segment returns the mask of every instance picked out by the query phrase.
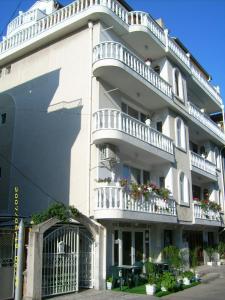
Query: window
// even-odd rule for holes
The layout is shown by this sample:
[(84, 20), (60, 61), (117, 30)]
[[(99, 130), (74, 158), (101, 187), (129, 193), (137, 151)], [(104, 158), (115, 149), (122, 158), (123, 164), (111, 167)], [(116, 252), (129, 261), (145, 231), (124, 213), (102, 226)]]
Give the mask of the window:
[(193, 152), (198, 154), (198, 145), (192, 142), (190, 142), (190, 148), (191, 148)]
[(205, 200), (209, 200), (209, 189), (205, 188), (203, 191), (203, 199)]
[(161, 132), (162, 134), (162, 121), (160, 121), (156, 123), (156, 127), (157, 131)]
[(176, 67), (173, 71), (173, 88), (174, 94), (180, 98), (181, 99), (183, 99), (183, 81), (182, 76), (180, 72)]
[(172, 230), (164, 230), (164, 247), (171, 246), (173, 243), (173, 234)]
[(1, 114), (1, 124), (5, 124), (6, 122), (6, 113), (2, 113), (4, 114)]
[(201, 188), (198, 186), (194, 185), (192, 187), (193, 195), (193, 199), (196, 198), (194, 199), (199, 199), (200, 201), (201, 197)]
[(160, 188), (165, 188), (165, 177), (160, 177), (159, 180), (159, 184)]
[(181, 118), (176, 118), (175, 122), (176, 126), (175, 130), (176, 134), (176, 146), (185, 150), (186, 150), (186, 135), (185, 128), (183, 120), (179, 119)]
[(134, 182), (138, 184), (142, 184), (140, 183), (146, 184), (150, 182), (150, 172), (145, 170), (141, 170), (136, 168), (125, 165), (123, 165), (123, 178), (126, 179), (130, 182)]
[(118, 265), (119, 263), (119, 243), (118, 230), (115, 230), (114, 233), (114, 265)]
[(145, 122), (147, 118), (147, 116), (145, 114), (141, 113), (140, 112), (136, 110), (124, 103), (122, 103), (121, 108), (122, 112), (123, 112), (136, 119), (141, 121), (141, 122), (145, 123)]
[(2, 176), (2, 168), (0, 166), (0, 179)]
[(187, 204), (189, 203), (189, 185), (187, 177), (184, 173), (185, 172), (180, 172), (179, 177), (179, 193), (180, 203)]
[(160, 74), (160, 65), (159, 67), (158, 65), (154, 67), (154, 71), (159, 74)]

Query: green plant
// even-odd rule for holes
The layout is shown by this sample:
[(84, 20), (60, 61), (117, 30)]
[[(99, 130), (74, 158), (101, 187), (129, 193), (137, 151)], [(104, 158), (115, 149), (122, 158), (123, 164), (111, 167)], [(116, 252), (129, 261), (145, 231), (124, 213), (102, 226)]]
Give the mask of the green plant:
[(147, 279), (148, 280), (148, 284), (153, 285), (154, 283), (155, 285), (157, 280), (155, 275), (154, 274), (150, 274)]
[(103, 178), (99, 178), (98, 180), (95, 180), (99, 183), (106, 183), (110, 184), (112, 180), (110, 177), (109, 177), (102, 179)]
[(184, 273), (183, 271), (182, 277), (184, 278), (188, 278), (189, 280), (193, 279), (194, 275), (194, 273), (190, 271), (185, 271)]
[(215, 249), (212, 247), (207, 247), (203, 249), (206, 251), (206, 252), (208, 256), (210, 262), (211, 260), (212, 262), (214, 251), (215, 253)]
[(176, 284), (176, 280), (175, 276), (171, 273), (170, 272), (166, 272), (162, 275), (161, 286), (163, 287), (167, 290), (173, 290), (175, 288)]
[(223, 258), (221, 259), (225, 258), (225, 243), (221, 241), (221, 243), (220, 241), (217, 247), (217, 250), (220, 256), (220, 258)]
[(172, 269), (180, 269), (181, 265), (182, 265), (182, 261), (180, 253), (180, 249), (174, 246), (168, 246), (163, 249), (163, 252), (165, 259), (167, 262), (171, 270)]
[(31, 218), (31, 224), (37, 225), (54, 217), (58, 218), (60, 221), (65, 222), (69, 220), (69, 218), (74, 217), (79, 215), (79, 211), (75, 208), (72, 206), (67, 207), (66, 205), (60, 202), (54, 202), (44, 211), (38, 214), (33, 214)]
[(198, 248), (196, 248), (191, 250), (190, 251), (190, 264), (191, 268), (193, 268), (194, 272), (195, 270), (198, 265), (198, 255), (197, 257), (198, 252)]
[(113, 277), (112, 276), (108, 276), (106, 280), (107, 282), (111, 282), (112, 284), (113, 280)]
[(145, 263), (145, 267), (147, 276), (149, 276), (151, 274), (155, 274), (155, 270), (156, 272), (155, 268), (155, 264), (153, 262), (147, 261)]

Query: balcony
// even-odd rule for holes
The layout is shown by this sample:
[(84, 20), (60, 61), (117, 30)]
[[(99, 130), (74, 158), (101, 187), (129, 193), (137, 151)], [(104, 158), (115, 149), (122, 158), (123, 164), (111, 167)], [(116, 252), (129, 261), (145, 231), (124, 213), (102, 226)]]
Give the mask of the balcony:
[(172, 87), (150, 67), (133, 53), (120, 43), (114, 42), (103, 42), (103, 43), (96, 45), (93, 50), (93, 72), (95, 76), (103, 79), (124, 92), (132, 98), (138, 91), (140, 95), (139, 100), (144, 105), (152, 109), (158, 109), (166, 106), (166, 102), (171, 103), (173, 100)]
[[(103, 21), (111, 26), (114, 24), (114, 29), (118, 30), (118, 24), (121, 26), (118, 31), (124, 33), (128, 31), (131, 33), (137, 31), (144, 33), (148, 32), (161, 47), (157, 47), (151, 42), (151, 48), (155, 55), (160, 52), (161, 58), (166, 51), (171, 54), (186, 67), (188, 71), (201, 88), (208, 91), (212, 98), (218, 105), (222, 105), (222, 100), (219, 94), (201, 74), (191, 62), (189, 57), (173, 39), (168, 36), (167, 31), (164, 31), (149, 14), (142, 12), (134, 11), (130, 12), (123, 7), (117, 0), (77, 0), (66, 6), (45, 17), (40, 16), (40, 19), (28, 27), (13, 33), (13, 30), (24, 22), (23, 17), (17, 17), (10, 23), (9, 30), (9, 35), (0, 42), (0, 58), (2, 64), (6, 63), (10, 60), (9, 56), (13, 59), (19, 55), (23, 55), (28, 52), (49, 42), (63, 36), (68, 33), (86, 24), (91, 19), (96, 20), (101, 17)], [(135, 35), (135, 39), (131, 42), (139, 47), (139, 41), (143, 37), (139, 35)], [(30, 14), (35, 14), (28, 12), (23, 14), (26, 18), (35, 20), (36, 16)], [(125, 33), (124, 38), (127, 38)], [(109, 23), (109, 17), (111, 18)]]
[(190, 102), (188, 102), (188, 111), (189, 115), (193, 117), (194, 122), (201, 126), (204, 129), (211, 134), (218, 136), (216, 137), (223, 141), (224, 144), (225, 140), (225, 135), (223, 131), (219, 128), (215, 122), (214, 122), (204, 113), (192, 103)]
[(206, 211), (201, 208), (201, 205), (195, 203), (193, 204), (194, 218), (194, 222), (195, 224), (204, 225), (218, 226), (222, 226), (223, 221), (222, 220), (221, 214), (220, 212), (216, 212), (212, 210), (206, 210)]
[(124, 145), (124, 151), (127, 152), (127, 149), (136, 151), (141, 150), (150, 154), (147, 158), (149, 162), (151, 158), (153, 163), (157, 163), (157, 159), (165, 160), (173, 162), (174, 160), (174, 145), (172, 139), (166, 136), (154, 129), (148, 126), (136, 119), (118, 110), (112, 109), (104, 109), (98, 111), (93, 114), (93, 141), (96, 143), (101, 143), (113, 141), (114, 144), (119, 144), (122, 148)]
[(95, 198), (96, 204), (95, 208), (94, 215), (96, 219), (118, 219), (137, 220), (155, 222), (164, 222), (175, 223), (177, 222), (176, 205), (175, 201), (172, 198), (166, 201), (159, 197), (160, 196), (153, 195), (146, 199), (143, 197), (139, 199), (134, 199), (128, 194), (120, 187), (112, 186), (107, 186), (105, 187), (100, 187), (96, 188), (95, 193)]
[(198, 174), (203, 175), (206, 179), (207, 180), (217, 181), (217, 177), (216, 166), (215, 164), (207, 160), (203, 157), (200, 155), (190, 151), (191, 161), (191, 170)]

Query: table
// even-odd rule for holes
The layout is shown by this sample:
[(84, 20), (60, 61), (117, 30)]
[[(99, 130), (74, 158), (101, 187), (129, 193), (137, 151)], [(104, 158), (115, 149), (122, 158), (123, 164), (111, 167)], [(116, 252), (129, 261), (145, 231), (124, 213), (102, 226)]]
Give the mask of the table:
[(116, 267), (118, 269), (120, 281), (120, 290), (122, 290), (123, 283), (124, 277), (127, 282), (127, 283), (129, 287), (129, 279), (133, 277), (135, 272), (135, 270), (142, 270), (142, 268), (141, 266), (133, 265), (120, 265)]

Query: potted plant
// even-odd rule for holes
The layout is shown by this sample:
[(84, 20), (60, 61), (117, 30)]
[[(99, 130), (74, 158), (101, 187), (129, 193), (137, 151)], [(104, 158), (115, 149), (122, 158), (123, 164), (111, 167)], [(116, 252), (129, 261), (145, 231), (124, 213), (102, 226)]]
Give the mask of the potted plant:
[(112, 285), (113, 279), (110, 275), (108, 278), (107, 276), (106, 284), (107, 290), (111, 290), (112, 289)]
[(209, 261), (207, 263), (208, 266), (213, 266), (213, 255), (215, 251), (213, 247), (207, 247), (204, 249), (208, 257)]
[(190, 285), (190, 283), (193, 279), (194, 277), (194, 273), (190, 271), (186, 271), (184, 272), (182, 278), (183, 276), (183, 284), (186, 285)]
[(146, 294), (149, 295), (154, 295), (154, 294), (156, 290), (156, 278), (154, 274), (150, 274), (148, 277), (148, 283), (145, 285), (146, 289)]
[(223, 242), (219, 242), (218, 246), (217, 247), (217, 251), (219, 255), (220, 259), (221, 260), (217, 262), (217, 265), (222, 265), (220, 264), (225, 262), (225, 243)]
[(170, 272), (166, 272), (162, 275), (161, 284), (161, 289), (162, 291), (166, 291), (173, 290), (176, 286), (177, 284), (175, 276), (171, 273)]

